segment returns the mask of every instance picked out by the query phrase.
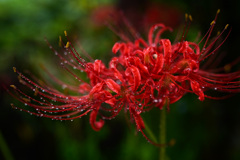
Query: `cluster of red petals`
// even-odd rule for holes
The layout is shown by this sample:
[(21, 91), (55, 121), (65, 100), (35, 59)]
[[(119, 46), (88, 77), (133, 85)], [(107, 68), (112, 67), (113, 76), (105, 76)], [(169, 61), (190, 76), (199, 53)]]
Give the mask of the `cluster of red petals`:
[[(213, 73), (200, 69), (200, 63), (214, 53), (223, 43), (214, 48), (213, 47), (220, 35), (207, 44), (214, 25), (213, 23), (205, 37), (206, 39), (202, 49), (196, 43), (183, 40), (172, 44), (169, 39), (161, 39), (160, 37), (163, 32), (172, 29), (162, 24), (156, 24), (150, 28), (147, 42), (140, 37), (133, 42), (119, 42), (114, 45), (112, 49), (113, 54), (118, 52), (119, 56), (113, 57), (110, 62), (107, 68), (100, 59), (92, 62), (86, 62), (77, 52), (70, 42), (65, 45), (64, 54), (60, 54), (56, 50), (52, 49), (55, 53), (63, 62), (62, 66), (77, 79), (81, 82), (78, 86), (66, 84), (49, 73), (49, 76), (59, 84), (73, 92), (77, 92), (78, 96), (69, 96), (37, 80), (31, 80), (15, 69), (14, 69), (19, 75), (20, 82), (32, 90), (36, 96), (30, 96), (16, 87), (12, 85), (18, 95), (12, 94), (20, 101), (32, 109), (21, 109), (32, 114), (43, 117), (59, 120), (70, 120), (79, 118), (90, 112), (90, 123), (93, 129), (97, 131), (103, 127), (104, 123), (104, 119), (111, 119), (117, 116), (123, 108), (129, 115), (131, 120), (135, 122), (138, 130), (149, 140), (145, 135), (143, 131), (144, 127), (144, 123), (141, 117), (141, 113), (150, 110), (153, 106), (162, 109), (165, 104), (169, 109), (169, 104), (176, 102), (187, 93), (195, 93), (202, 102), (206, 98), (215, 98), (206, 95), (205, 91), (211, 89), (226, 92), (240, 92), (240, 83), (239, 79), (240, 71), (232, 73), (223, 74)], [(90, 82), (86, 82), (77, 76), (77, 74), (71, 68), (81, 72), (86, 72)], [(14, 108), (18, 107), (12, 104)]]

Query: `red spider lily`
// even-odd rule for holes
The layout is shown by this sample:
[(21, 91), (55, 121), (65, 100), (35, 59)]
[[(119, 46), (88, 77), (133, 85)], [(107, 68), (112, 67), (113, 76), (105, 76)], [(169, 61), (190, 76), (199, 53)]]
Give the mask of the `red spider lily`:
[[(232, 93), (240, 93), (240, 71), (229, 73), (216, 73), (201, 69), (200, 63), (216, 52), (230, 34), (230, 30), (224, 40), (214, 48), (214, 46), (225, 31), (228, 26), (227, 24), (221, 33), (210, 41), (210, 39), (219, 11), (218, 12), (208, 32), (198, 44), (194, 42), (186, 41), (183, 37), (187, 35), (188, 29), (184, 28), (184, 33), (180, 42), (174, 43), (172, 44), (169, 39), (161, 39), (160, 37), (163, 32), (167, 30), (171, 31), (171, 28), (167, 27), (163, 24), (157, 24), (151, 27), (148, 36), (148, 43), (140, 37), (133, 42), (119, 42), (114, 45), (112, 49), (113, 53), (119, 52), (121, 54), (117, 59), (116, 57), (111, 61), (116, 65), (110, 65), (110, 67), (114, 68), (115, 72), (120, 77), (119, 79), (124, 86), (130, 86), (128, 93), (134, 98), (135, 104), (142, 104), (142, 107), (133, 107), (141, 110), (136, 113), (133, 109), (129, 110), (133, 115), (138, 128), (143, 134), (142, 129), (144, 129), (144, 123), (138, 113), (140, 113), (148, 109), (147, 106), (155, 106), (161, 109), (166, 103), (169, 110), (169, 104), (178, 101), (181, 97), (187, 93), (193, 93), (197, 95), (199, 100), (203, 101), (205, 98), (216, 99), (221, 99), (227, 97), (213, 97), (205, 94), (206, 90), (215, 90)], [(121, 72), (116, 66), (117, 64), (124, 68)], [(202, 49), (198, 46), (205, 40)], [(186, 16), (191, 22), (192, 16)]]
[[(182, 96), (188, 92), (196, 94), (202, 102), (206, 96), (207, 98), (218, 99), (217, 97), (209, 97), (203, 92), (210, 89), (233, 93), (240, 91), (240, 81), (236, 80), (240, 77), (240, 71), (232, 73), (212, 73), (207, 71), (201, 70), (200, 63), (211, 55), (224, 43), (230, 32), (228, 34), (224, 40), (214, 49), (213, 46), (226, 29), (228, 25), (224, 28), (222, 32), (209, 43), (208, 43), (217, 18), (217, 15), (215, 19), (211, 24), (211, 27), (200, 43), (206, 38), (205, 42), (202, 49), (200, 49), (199, 44), (193, 42), (182, 40), (179, 42), (172, 44), (169, 39), (161, 39), (160, 37), (163, 32), (167, 30), (171, 30), (171, 28), (167, 27), (163, 24), (157, 24), (151, 27), (148, 36), (148, 42), (147, 42), (140, 38), (132, 42), (123, 43), (123, 42), (115, 44), (112, 49), (113, 53), (120, 52), (120, 56), (118, 59), (118, 63), (125, 67), (127, 71), (134, 70), (133, 74), (130, 79), (126, 78), (132, 89), (142, 97), (147, 96), (150, 92), (150, 96), (147, 104), (152, 103), (152, 105), (162, 108), (167, 99), (169, 103), (173, 103), (179, 100)], [(157, 30), (155, 34), (153, 32)], [(191, 16), (189, 18), (191, 21)], [(160, 28), (162, 29), (156, 30)]]
[[(113, 57), (110, 62), (108, 69), (99, 59), (92, 62), (86, 62), (79, 54), (69, 41), (64, 45), (62, 40), (60, 44), (64, 46), (64, 55), (62, 55), (49, 45), (55, 54), (63, 61), (62, 66), (81, 83), (76, 86), (66, 84), (55, 77), (46, 70), (49, 75), (55, 82), (72, 91), (78, 93), (78, 95), (72, 96), (68, 96), (52, 87), (38, 80), (31, 80), (14, 68), (14, 71), (18, 73), (20, 82), (29, 88), (34, 91), (35, 96), (30, 96), (15, 86), (11, 85), (15, 90), (18, 95), (10, 93), (25, 104), (33, 109), (21, 109), (25, 111), (38, 116), (51, 118), (58, 120), (72, 120), (83, 116), (90, 112), (90, 124), (94, 130), (98, 131), (104, 126), (104, 119), (111, 119), (117, 116), (124, 107), (125, 112), (129, 111), (130, 119), (136, 123), (137, 128), (147, 140), (156, 145), (157, 144), (149, 140), (143, 131), (145, 127), (144, 122), (140, 114), (143, 112), (148, 111), (153, 107), (159, 107), (161, 110), (166, 103), (168, 109), (170, 104), (178, 101), (181, 97), (187, 93), (193, 93), (197, 95), (199, 100), (203, 101), (205, 97), (215, 99), (223, 98), (213, 97), (206, 95), (205, 91), (210, 89), (233, 93), (240, 92), (240, 83), (239, 79), (240, 71), (232, 73), (213, 73), (201, 69), (200, 63), (211, 55), (224, 43), (230, 32), (228, 33), (226, 37), (215, 49), (214, 45), (227, 28), (227, 25), (220, 34), (214, 39), (210, 41), (210, 37), (217, 18), (217, 15), (215, 19), (211, 24), (211, 27), (199, 44), (184, 40), (188, 30), (184, 31), (181, 41), (173, 44), (169, 39), (161, 39), (161, 34), (167, 30), (173, 30), (163, 24), (157, 24), (151, 27), (148, 36), (148, 41), (139, 38), (134, 41), (122, 42), (115, 43), (112, 49), (113, 53), (120, 53), (119, 57)], [(86, 72), (90, 82), (83, 81), (71, 68), (75, 69), (82, 72)], [(198, 46), (205, 40), (202, 49)], [(12, 104), (14, 108), (18, 107)], [(192, 16), (189, 16), (190, 21)]]

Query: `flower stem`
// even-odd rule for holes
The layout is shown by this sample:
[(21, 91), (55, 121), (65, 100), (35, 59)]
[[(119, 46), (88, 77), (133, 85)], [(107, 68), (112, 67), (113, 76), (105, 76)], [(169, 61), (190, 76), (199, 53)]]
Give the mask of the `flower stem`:
[[(159, 143), (162, 144), (166, 144), (166, 109), (165, 105), (162, 109), (161, 111), (160, 109), (160, 126), (159, 130), (160, 128), (159, 135)], [(165, 145), (161, 147), (160, 146), (159, 155), (159, 160), (165, 160), (166, 158), (166, 147)]]

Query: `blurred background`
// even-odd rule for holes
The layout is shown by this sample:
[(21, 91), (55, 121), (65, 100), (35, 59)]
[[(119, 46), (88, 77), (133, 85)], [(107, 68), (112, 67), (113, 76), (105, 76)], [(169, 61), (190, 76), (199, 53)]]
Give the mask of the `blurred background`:
[[(215, 15), (217, 9), (221, 9), (216, 28), (216, 32), (223, 29), (228, 22), (232, 28), (231, 34), (219, 51), (226, 56), (222, 64), (230, 62), (239, 57), (239, 39), (240, 1), (231, 1), (226, 2), (214, 0), (187, 0), (183, 1), (175, 0), (112, 0), (76, 0), (72, 1), (64, 0), (53, 1), (47, 0), (0, 0), (0, 82), (8, 85), (17, 83), (17, 75), (12, 72), (13, 65), (22, 71), (26, 69), (35, 75), (41, 75), (41, 64), (45, 65), (49, 70), (61, 78), (61, 68), (56, 58), (44, 40), (45, 37), (54, 47), (58, 48), (58, 38), (66, 29), (72, 41), (79, 41), (85, 50), (94, 58), (100, 59), (107, 64), (112, 55), (111, 48), (115, 42), (120, 40), (105, 24), (106, 17), (116, 10), (121, 10), (144, 38), (151, 24), (162, 22), (175, 29), (174, 33), (167, 35), (173, 41), (177, 32), (184, 24), (184, 14), (189, 13), (194, 17), (187, 39), (194, 40), (198, 33), (206, 33)], [(134, 125), (129, 127), (123, 113), (111, 121), (106, 121), (105, 125), (100, 132), (93, 131), (89, 124), (89, 116), (67, 122), (53, 121), (51, 119), (35, 117), (11, 108), (10, 103), (21, 105), (1, 88), (0, 123), (0, 159), (57, 159), (61, 160), (116, 159), (137, 159), (141, 160), (150, 159), (154, 160), (158, 159), (158, 149), (146, 141), (141, 134), (136, 134)], [(170, 106), (171, 110), (167, 115), (167, 140), (175, 139), (176, 144), (166, 150), (170, 160), (211, 160), (215, 159), (222, 160), (240, 160), (240, 103), (239, 94), (225, 100), (207, 100), (200, 102), (195, 95), (187, 95), (176, 103)], [(144, 115), (144, 120), (157, 136), (159, 125), (158, 109), (154, 109)], [(240, 66), (236, 65), (231, 71), (239, 70)]]

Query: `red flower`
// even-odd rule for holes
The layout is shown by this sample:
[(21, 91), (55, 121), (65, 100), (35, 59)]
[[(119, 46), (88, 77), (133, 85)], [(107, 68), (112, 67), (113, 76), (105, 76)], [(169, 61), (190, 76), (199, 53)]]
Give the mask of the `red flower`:
[[(143, 112), (148, 111), (153, 107), (159, 107), (161, 110), (166, 103), (169, 110), (169, 104), (177, 101), (188, 92), (196, 94), (201, 102), (206, 98), (219, 99), (206, 95), (205, 91), (210, 89), (233, 93), (240, 92), (240, 83), (239, 79), (240, 71), (232, 73), (213, 73), (201, 69), (200, 63), (214, 53), (221, 46), (228, 36), (215, 48), (214, 45), (219, 38), (227, 28), (227, 25), (218, 36), (209, 43), (209, 40), (217, 18), (217, 15), (215, 19), (211, 24), (211, 27), (199, 44), (184, 40), (184, 34), (187, 34), (188, 30), (184, 31), (181, 41), (173, 44), (169, 39), (161, 39), (161, 34), (167, 30), (171, 31), (171, 29), (162, 24), (157, 24), (151, 27), (148, 36), (147, 42), (140, 37), (133, 42), (119, 42), (114, 45), (112, 49), (113, 53), (120, 53), (119, 57), (113, 57), (110, 62), (108, 69), (99, 59), (92, 62), (86, 62), (76, 51), (70, 42), (65, 45), (61, 42), (64, 47), (65, 56), (61, 55), (54, 49), (51, 50), (63, 61), (62, 66), (77, 79), (81, 82), (78, 86), (74, 86), (64, 83), (49, 73), (50, 77), (65, 88), (78, 93), (78, 95), (72, 96), (68, 96), (49, 86), (40, 81), (34, 82), (15, 69), (13, 70), (18, 73), (20, 82), (32, 90), (37, 97), (27, 95), (22, 91), (13, 85), (12, 86), (19, 95), (15, 97), (20, 101), (33, 109), (22, 109), (25, 111), (38, 116), (51, 118), (58, 120), (72, 120), (83, 116), (90, 112), (90, 124), (94, 130), (98, 131), (104, 126), (104, 119), (111, 119), (117, 116), (123, 107), (125, 112), (129, 111), (131, 120), (135, 122), (138, 130), (152, 143), (144, 133), (143, 130), (145, 126), (140, 114)], [(72, 67), (77, 70), (86, 72), (90, 82), (85, 82), (74, 73), (68, 66)], [(202, 49), (198, 45), (205, 39)], [(192, 16), (189, 16), (190, 21)], [(12, 104), (15, 109), (16, 107)]]
[[(214, 49), (213, 46), (226, 29), (228, 25), (222, 31), (215, 39), (208, 43), (217, 18), (217, 15), (215, 19), (211, 24), (211, 26), (208, 32), (201, 41), (201, 42), (206, 38), (205, 42), (202, 49), (199, 46), (199, 44), (193, 42), (182, 40), (179, 42), (172, 44), (169, 39), (161, 39), (160, 37), (163, 32), (167, 30), (171, 30), (171, 28), (167, 27), (163, 24), (158, 24), (151, 27), (148, 36), (148, 42), (147, 42), (140, 38), (132, 42), (123, 43), (125, 42), (116, 43), (113, 47), (112, 51), (115, 53), (120, 52), (120, 55), (118, 59), (118, 63), (125, 67), (126, 71), (135, 70), (129, 78), (125, 72), (126, 79), (124, 78), (135, 92), (138, 98), (143, 98), (145, 103), (157, 106), (161, 109), (166, 102), (173, 103), (177, 101), (185, 94), (189, 92), (194, 93), (199, 97), (199, 100), (203, 101), (205, 97), (215, 99), (219, 99), (216, 97), (210, 97), (203, 92), (210, 89), (233, 93), (240, 91), (240, 81), (236, 80), (239, 78), (240, 71), (232, 73), (213, 73), (200, 69), (200, 63), (215, 52), (216, 52), (226, 39), (230, 32), (228, 34), (224, 40)], [(191, 21), (191, 16), (189, 18)]]

